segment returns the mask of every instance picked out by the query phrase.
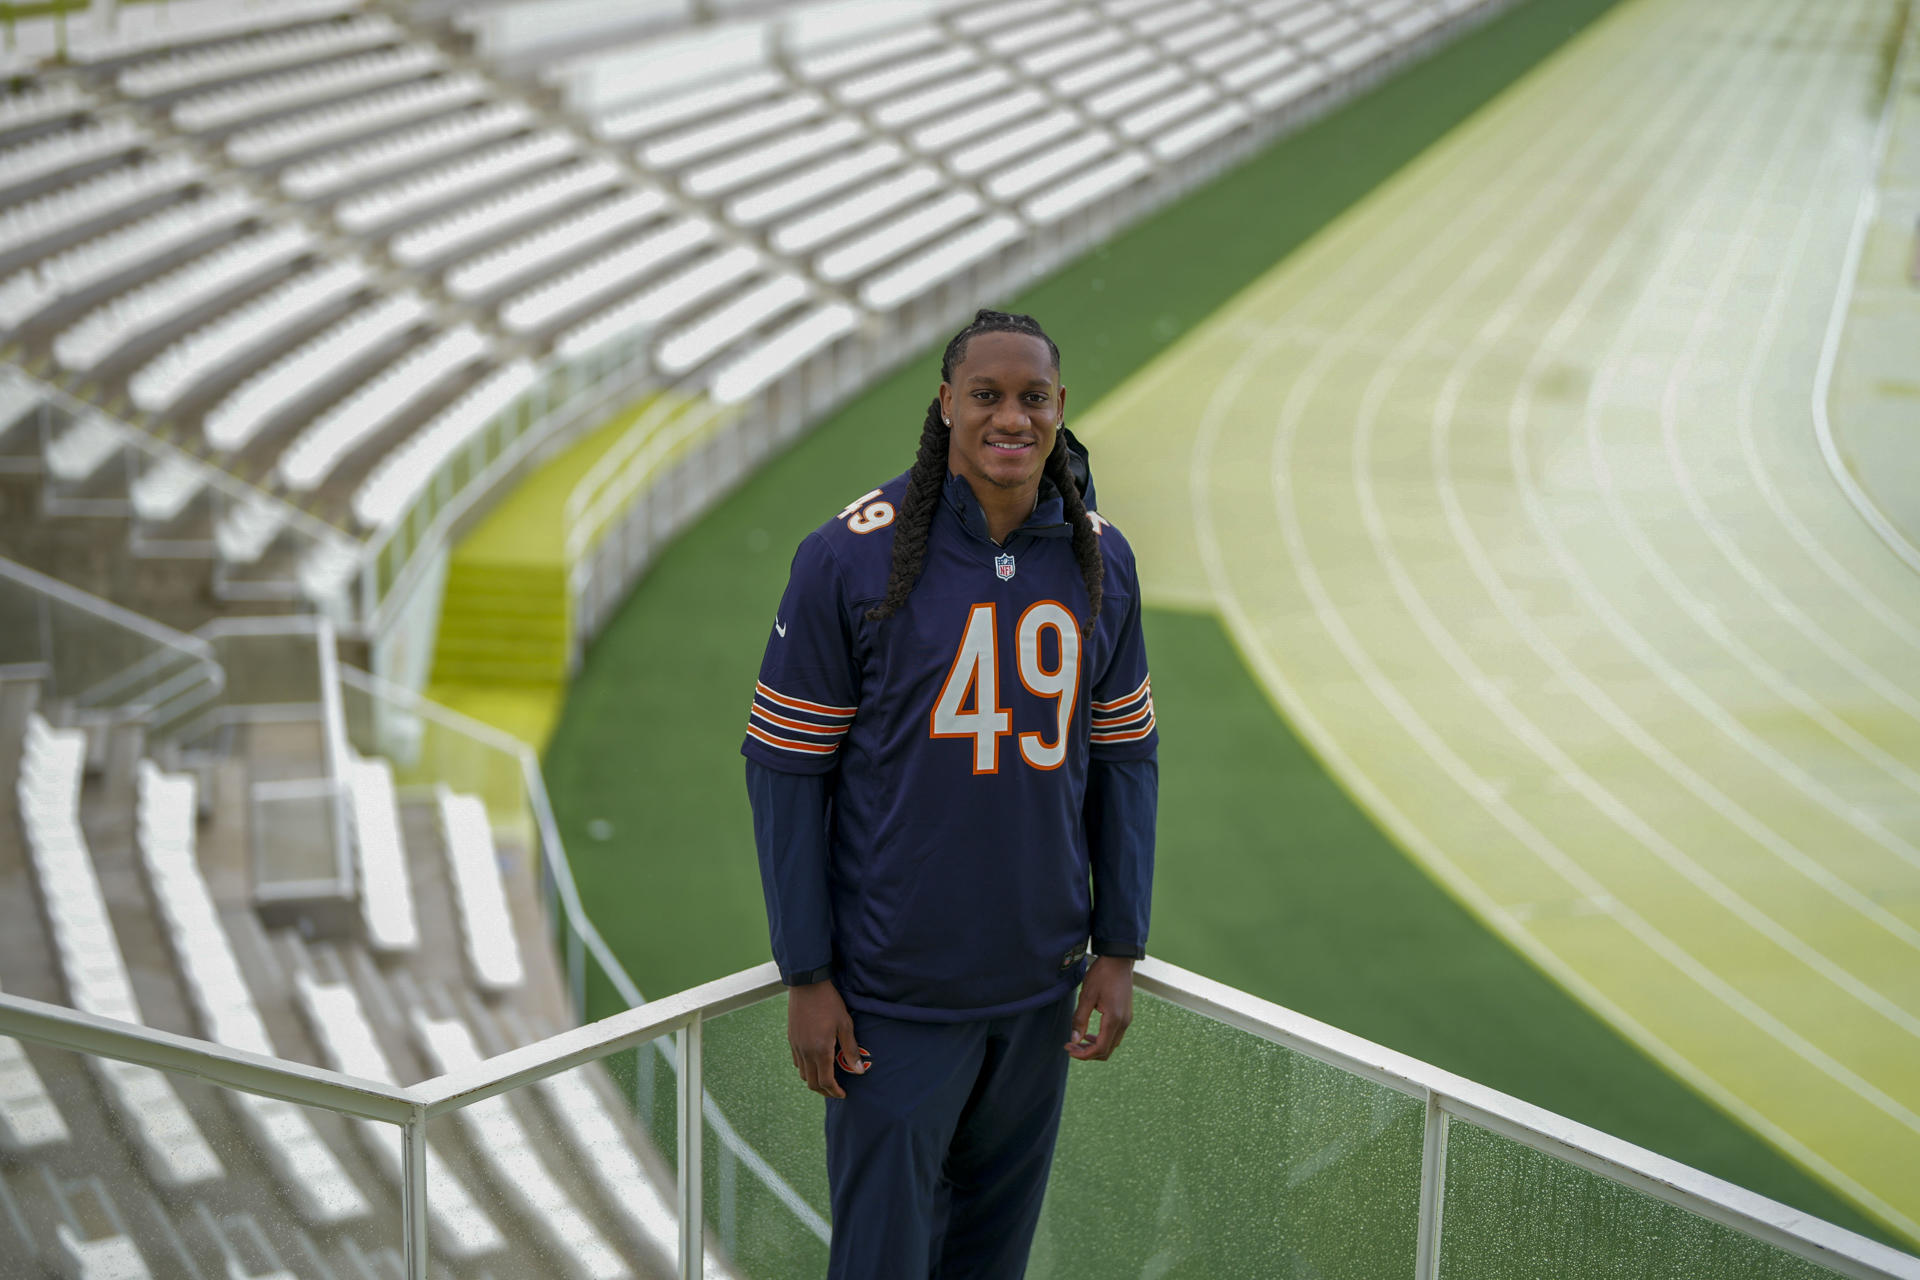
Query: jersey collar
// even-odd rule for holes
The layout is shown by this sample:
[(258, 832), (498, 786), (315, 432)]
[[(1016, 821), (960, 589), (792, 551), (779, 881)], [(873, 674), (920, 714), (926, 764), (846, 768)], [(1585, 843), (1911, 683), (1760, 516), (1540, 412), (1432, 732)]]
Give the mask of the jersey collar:
[[(1008, 544), (1018, 534), (1036, 537), (1071, 537), (1072, 527), (1065, 518), (1064, 501), (1056, 486), (1043, 475), (1040, 480), (1036, 506), (1025, 522), (1008, 535)], [(944, 488), (945, 503), (960, 520), (966, 531), (985, 541), (991, 541), (985, 516), (966, 479), (949, 471)]]

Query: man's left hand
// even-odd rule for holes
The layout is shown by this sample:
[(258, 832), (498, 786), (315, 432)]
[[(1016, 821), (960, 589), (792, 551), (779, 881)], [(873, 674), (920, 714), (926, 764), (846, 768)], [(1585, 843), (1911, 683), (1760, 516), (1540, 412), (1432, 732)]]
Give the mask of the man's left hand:
[[(1073, 1021), (1073, 1035), (1066, 1048), (1071, 1057), (1082, 1060), (1107, 1060), (1118, 1047), (1131, 1021), (1134, 960), (1099, 956), (1092, 963), (1083, 981)], [(1090, 1015), (1096, 1011), (1100, 1017), (1097, 1035), (1088, 1036)]]

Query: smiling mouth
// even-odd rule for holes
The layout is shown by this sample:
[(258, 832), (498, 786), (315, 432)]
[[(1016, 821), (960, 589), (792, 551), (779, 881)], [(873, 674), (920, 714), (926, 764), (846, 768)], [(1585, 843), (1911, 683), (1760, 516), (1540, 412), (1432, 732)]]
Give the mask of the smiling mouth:
[(989, 447), (995, 450), (1009, 453), (1023, 451), (1031, 447), (1032, 441), (1016, 441), (1014, 442), (988, 442)]

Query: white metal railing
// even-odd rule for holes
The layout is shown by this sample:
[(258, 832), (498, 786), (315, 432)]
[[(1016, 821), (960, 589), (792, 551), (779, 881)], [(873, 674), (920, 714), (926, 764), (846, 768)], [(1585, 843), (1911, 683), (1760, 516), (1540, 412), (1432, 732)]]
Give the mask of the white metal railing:
[[(703, 1024), (774, 997), (784, 990), (771, 963), (733, 974), (408, 1087), (373, 1082), (0, 993), (0, 1034), (201, 1078), (226, 1087), (402, 1127), (405, 1177), (401, 1207), (408, 1280), (427, 1277), (426, 1124), (438, 1116), (672, 1034), (678, 1063), (678, 1149), (679, 1276), (695, 1280), (704, 1273)], [(1136, 987), (1146, 994), (1424, 1103), (1426, 1120), (1421, 1162), (1416, 1280), (1437, 1278), (1445, 1230), (1446, 1166), (1449, 1125), (1458, 1119), (1854, 1280), (1920, 1280), (1920, 1260), (1620, 1140), (1168, 963), (1148, 959), (1136, 966)]]

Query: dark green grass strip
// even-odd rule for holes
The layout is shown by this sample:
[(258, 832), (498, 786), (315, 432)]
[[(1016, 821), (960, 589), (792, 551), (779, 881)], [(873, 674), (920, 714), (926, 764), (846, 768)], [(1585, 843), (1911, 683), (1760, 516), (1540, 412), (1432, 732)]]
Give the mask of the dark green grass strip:
[[(1467, 915), (1358, 812), (1274, 713), (1213, 620), (1154, 610), (1147, 625), (1164, 725), (1162, 849), (1152, 949), (1166, 958), (1619, 1135), (1860, 1231), (1873, 1229), (1845, 1203), (1643, 1057)], [(597, 924), (647, 992), (669, 992), (766, 959), (766, 933), (737, 751), (752, 683), (793, 545), (840, 504), (908, 465), (924, 407), (938, 381), (934, 352), (868, 392), (744, 486), (667, 553), (588, 654), (547, 754), (547, 776), (575, 872)], [(1088, 406), (1608, 8), (1612, 0), (1531, 0), (1342, 110), (1164, 210), (1007, 305), (1037, 314), (1061, 344), (1073, 403)]]

